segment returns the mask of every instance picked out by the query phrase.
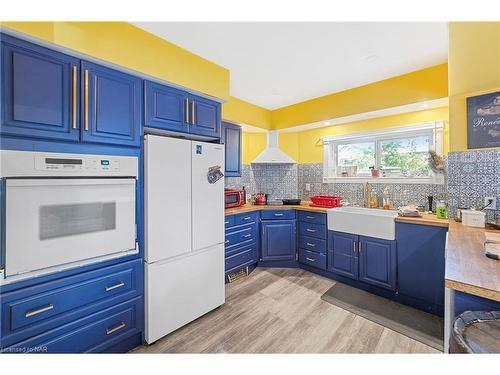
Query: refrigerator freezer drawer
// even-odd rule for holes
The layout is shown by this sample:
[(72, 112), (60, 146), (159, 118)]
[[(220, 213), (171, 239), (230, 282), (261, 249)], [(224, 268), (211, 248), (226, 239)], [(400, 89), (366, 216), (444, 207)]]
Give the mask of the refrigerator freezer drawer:
[(151, 264), (145, 263), (146, 323), (146, 341), (150, 344), (221, 305), (225, 302), (224, 271), (224, 245), (220, 244), (198, 252), (171, 260)]

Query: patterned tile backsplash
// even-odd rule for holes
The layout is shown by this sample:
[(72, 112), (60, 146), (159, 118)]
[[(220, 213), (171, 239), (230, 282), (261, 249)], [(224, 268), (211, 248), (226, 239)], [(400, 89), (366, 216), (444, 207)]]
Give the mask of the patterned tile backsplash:
[[(448, 180), (447, 185), (429, 184), (393, 184), (371, 183), (369, 188), (375, 190), (377, 195), (381, 196), (387, 187), (392, 204), (396, 207), (410, 203), (417, 203), (427, 206), (427, 196), (433, 194), (435, 203), (441, 198), (448, 202), (450, 218), (455, 216), (457, 207), (474, 207), (479, 208), (483, 206), (484, 197), (489, 196), (497, 197), (497, 209), (500, 204), (500, 150), (453, 152), (448, 154)], [(337, 195), (355, 205), (363, 205), (363, 185), (359, 183), (323, 183), (323, 166), (321, 162), (311, 164), (287, 165), (243, 165), (242, 177), (229, 177), (225, 179), (225, 187), (239, 187), (244, 186), (249, 194), (261, 192), (269, 194), (271, 199), (292, 198), (300, 198), (307, 201), (312, 195)], [(487, 220), (500, 220), (500, 209), (487, 211)], [(306, 191), (306, 184), (310, 184), (310, 191)]]

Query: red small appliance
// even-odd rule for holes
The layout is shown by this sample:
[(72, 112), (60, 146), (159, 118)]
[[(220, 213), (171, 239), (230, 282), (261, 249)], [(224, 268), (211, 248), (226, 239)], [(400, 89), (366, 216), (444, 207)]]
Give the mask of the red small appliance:
[(225, 192), (225, 208), (232, 208), (241, 206), (245, 204), (245, 190), (243, 189), (226, 189)]

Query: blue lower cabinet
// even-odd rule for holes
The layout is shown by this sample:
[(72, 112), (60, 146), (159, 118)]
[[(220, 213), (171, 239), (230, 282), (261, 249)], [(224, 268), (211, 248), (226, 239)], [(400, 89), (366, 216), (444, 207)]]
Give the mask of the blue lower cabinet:
[(422, 301), (423, 305), (429, 310), (433, 310), (436, 306), (443, 310), (444, 302), (445, 252), (445, 248), (447, 228), (443, 227), (414, 224), (404, 223), (396, 223), (396, 236), (398, 256), (397, 262), (398, 272), (398, 290), (400, 294)]
[(301, 248), (300, 250), (299, 248), (299, 262), (310, 266), (324, 270), (326, 270), (327, 260), (327, 258), (325, 254), (315, 252), (307, 250)]
[(124, 301), (143, 296), (143, 270), (141, 258), (118, 264), (52, 281), (2, 294), (1, 299), (1, 328), (0, 347), (9, 347), (19, 342), (30, 341), (33, 337), (37, 337), (63, 326), (70, 325), (100, 311), (110, 308)]
[(141, 296), (90, 315), (62, 326), (3, 349), (4, 352), (43, 353), (88, 353), (105, 351), (109, 347), (116, 346), (120, 341), (125, 340), (134, 335), (138, 336), (142, 330), (144, 316), (143, 311), (143, 300)]
[(225, 261), (225, 271), (226, 273), (238, 270), (256, 262), (255, 255), (256, 257), (256, 252), (257, 244), (251, 244), (251, 245), (240, 248), (228, 255), (226, 252)]
[(358, 255), (357, 251), (358, 235), (332, 231), (329, 231), (328, 248), (328, 270), (339, 275), (358, 280)]
[(373, 285), (392, 290), (396, 290), (396, 280), (397, 260), (396, 245), (395, 241), (386, 240), (360, 236), (358, 244), (359, 272), (359, 280)]
[(261, 229), (262, 244), (261, 245), (261, 260), (263, 261), (294, 260), (296, 251), (296, 229), (295, 220), (262, 220)]
[(321, 253), (326, 253), (327, 249), (326, 248), (326, 240), (321, 239), (312, 237), (304, 236), (300, 236), (299, 239), (299, 247), (310, 251), (313, 251)]

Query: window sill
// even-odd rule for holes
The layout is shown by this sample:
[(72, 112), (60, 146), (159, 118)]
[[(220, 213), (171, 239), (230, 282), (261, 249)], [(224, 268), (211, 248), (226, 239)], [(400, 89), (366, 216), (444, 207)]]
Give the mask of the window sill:
[(391, 183), (395, 184), (437, 184), (444, 185), (444, 176), (440, 175), (439, 176), (424, 178), (393, 177), (327, 177), (323, 177), (323, 183), (366, 183), (364, 182), (372, 183), (376, 183), (387, 184)]

